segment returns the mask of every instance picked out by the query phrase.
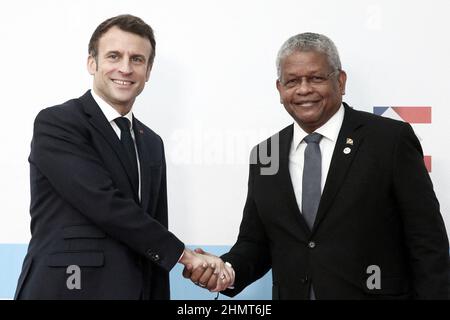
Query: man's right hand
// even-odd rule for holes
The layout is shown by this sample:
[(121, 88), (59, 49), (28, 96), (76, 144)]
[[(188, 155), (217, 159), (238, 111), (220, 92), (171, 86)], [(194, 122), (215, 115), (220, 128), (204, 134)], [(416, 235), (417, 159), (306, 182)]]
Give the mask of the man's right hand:
[(191, 281), (200, 286), (206, 288), (212, 292), (217, 292), (222, 291), (233, 285), (235, 276), (234, 271), (231, 266), (226, 264), (218, 257), (202, 250), (203, 249), (197, 248), (193, 253), (198, 255), (207, 262), (207, 267), (201, 266), (196, 268), (190, 264), (185, 264), (185, 267), (183, 271), (183, 277), (191, 279)]

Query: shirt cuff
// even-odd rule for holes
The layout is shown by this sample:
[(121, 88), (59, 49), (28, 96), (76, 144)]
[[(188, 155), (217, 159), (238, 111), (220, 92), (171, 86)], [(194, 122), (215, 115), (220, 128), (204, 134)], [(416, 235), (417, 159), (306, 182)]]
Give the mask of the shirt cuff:
[(225, 261), (225, 265), (226, 265), (231, 268), (233, 277), (234, 281), (233, 279), (233, 284), (228, 287), (227, 289), (234, 289), (234, 288), (235, 272), (231, 264), (232, 263), (226, 262)]
[(179, 263), (182, 259), (184, 255), (185, 250), (183, 250), (178, 260)]

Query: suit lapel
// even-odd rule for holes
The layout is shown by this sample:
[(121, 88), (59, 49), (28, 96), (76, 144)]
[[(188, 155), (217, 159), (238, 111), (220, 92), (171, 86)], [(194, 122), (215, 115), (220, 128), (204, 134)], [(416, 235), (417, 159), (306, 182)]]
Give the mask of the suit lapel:
[[(93, 126), (104, 138), (114, 151), (119, 159), (128, 178), (129, 182), (132, 187), (132, 190), (137, 190), (137, 186), (133, 188), (133, 183), (130, 174), (132, 172), (132, 168), (130, 160), (124, 148), (116, 134), (110, 124), (97, 104), (91, 94), (89, 90), (88, 92), (79, 98), (82, 103), (85, 111), (89, 116), (89, 121)], [(138, 200), (138, 196), (139, 195), (135, 194), (135, 200)]]
[(145, 143), (145, 138), (144, 129), (141, 123), (133, 116), (133, 126), (139, 158), (140, 165), (141, 185), (141, 205), (146, 212), (148, 208), (150, 193), (151, 172), (148, 165), (150, 162), (150, 156), (148, 148)]
[[(286, 202), (290, 209), (290, 212), (294, 214), (296, 218), (304, 232), (303, 235), (309, 236), (310, 232), (311, 232), (305, 220), (298, 207), (289, 170), (289, 158), (290, 148), (293, 136), (293, 125), (292, 125), (281, 131), (279, 135), (280, 145), (280, 166), (278, 175), (279, 179), (279, 183), (278, 184), (286, 200)], [(305, 241), (307, 240), (305, 237)]]
[[(364, 138), (363, 134), (363, 130), (358, 130), (363, 124), (358, 118), (357, 113), (344, 103), (345, 109), (345, 113), (343, 122), (334, 150), (328, 173), (313, 229), (315, 231), (325, 216), (333, 202), (335, 197), (338, 192), (348, 173), (350, 167)], [(350, 143), (347, 139), (351, 139)]]

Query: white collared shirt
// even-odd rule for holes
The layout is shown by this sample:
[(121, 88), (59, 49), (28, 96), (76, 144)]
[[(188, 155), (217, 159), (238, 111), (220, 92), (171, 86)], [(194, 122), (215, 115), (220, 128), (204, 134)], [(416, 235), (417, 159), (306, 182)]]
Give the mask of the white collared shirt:
[[(314, 131), (321, 134), (323, 136), (319, 144), (322, 158), (322, 164), (321, 168), (322, 172), (321, 179), (321, 191), (323, 191), (335, 146), (343, 121), (345, 110), (342, 104), (341, 105), (337, 112), (322, 126)], [(294, 191), (297, 203), (301, 212), (302, 204), (302, 183), (304, 160), (304, 154), (307, 144), (303, 140), (308, 134), (294, 121), (293, 139), (292, 140), (289, 156), (289, 170)]]
[[(120, 129), (114, 120), (117, 118), (122, 117), (122, 115), (98, 95), (95, 92), (92, 88), (91, 93), (94, 99), (98, 105), (115, 132), (120, 141), (121, 133)], [(133, 139), (135, 147), (136, 155), (136, 159), (140, 158), (137, 149), (135, 137), (133, 129), (133, 115), (131, 109), (127, 114), (123, 116), (129, 120), (131, 124), (130, 129), (131, 135)], [(141, 200), (141, 183), (140, 164), (139, 159), (137, 163), (139, 184), (138, 191), (139, 200)]]

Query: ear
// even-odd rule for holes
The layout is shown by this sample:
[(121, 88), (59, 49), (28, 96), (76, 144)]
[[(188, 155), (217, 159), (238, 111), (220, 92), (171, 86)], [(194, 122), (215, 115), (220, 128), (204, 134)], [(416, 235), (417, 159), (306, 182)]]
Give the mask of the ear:
[(280, 103), (283, 104), (282, 93), (282, 91), (280, 90), (282, 90), (280, 81), (278, 78), (276, 81), (276, 86), (279, 93), (280, 99)]
[(95, 58), (91, 55), (89, 55), (87, 61), (87, 66), (88, 72), (92, 75), (94, 75), (96, 73), (97, 69), (97, 63)]
[(338, 79), (339, 87), (341, 95), (345, 95), (346, 81), (347, 77), (345, 71), (341, 70), (339, 74)]
[(146, 82), (148, 82), (151, 72), (152, 68), (152, 65), (151, 65), (147, 68), (146, 75)]

